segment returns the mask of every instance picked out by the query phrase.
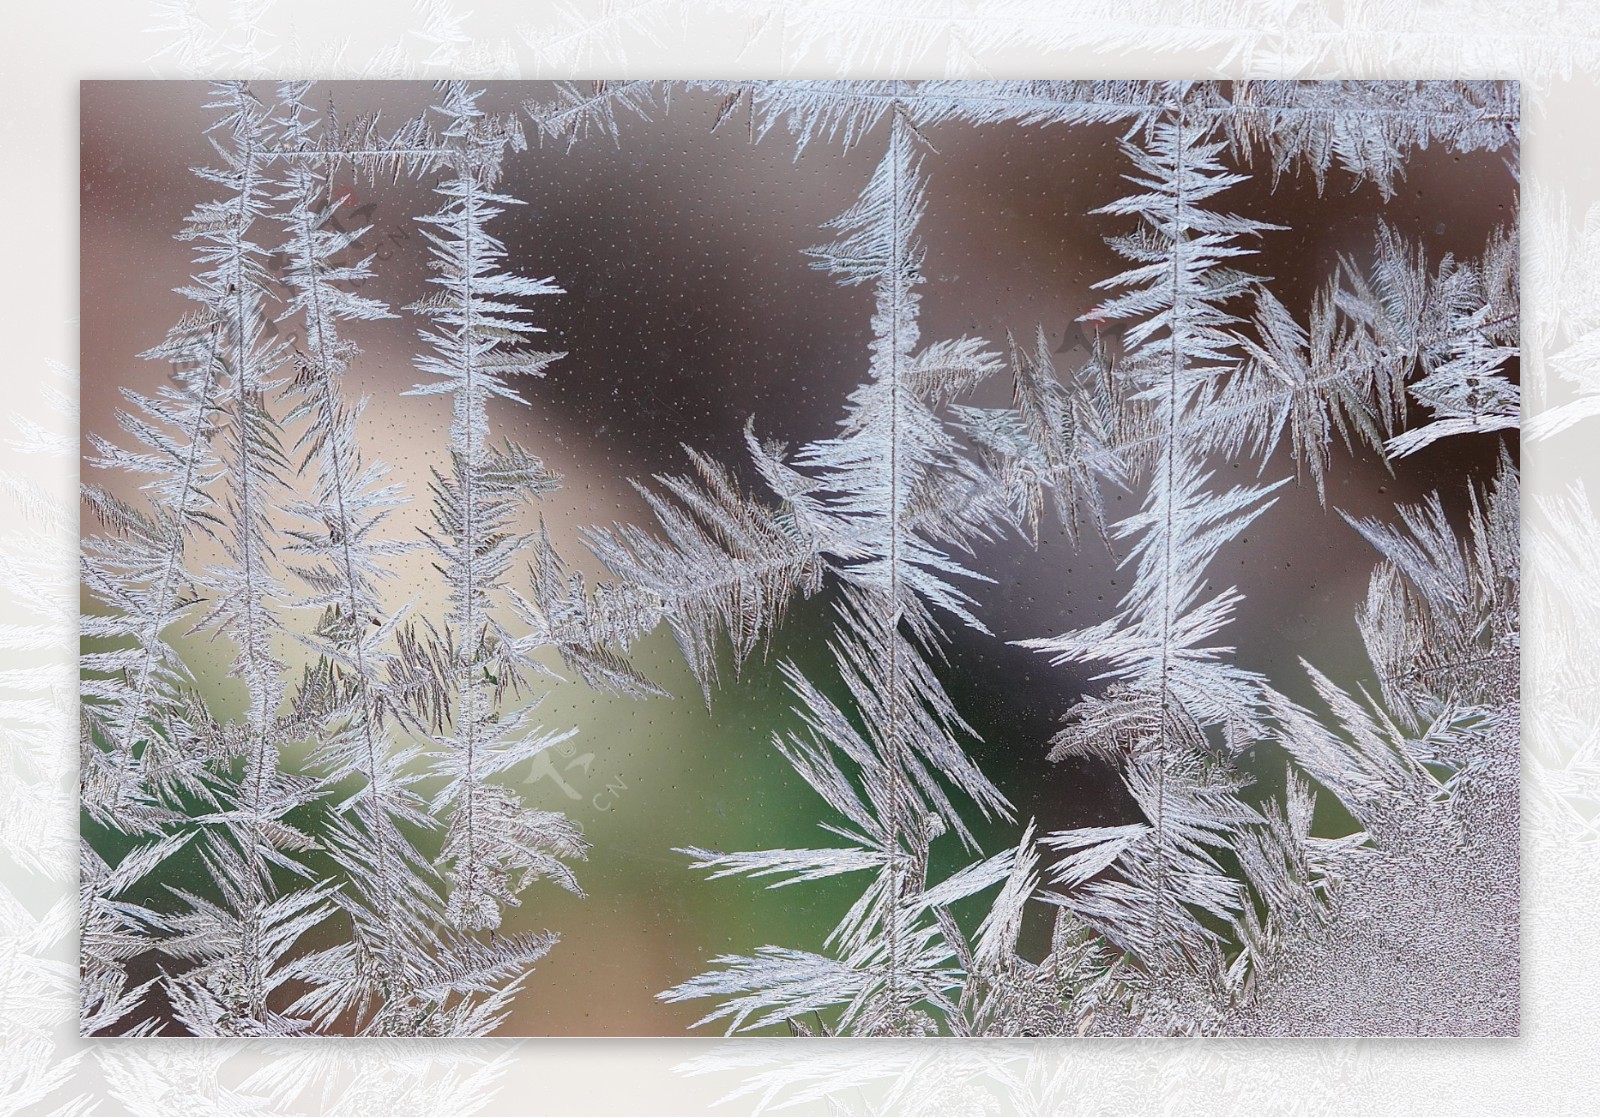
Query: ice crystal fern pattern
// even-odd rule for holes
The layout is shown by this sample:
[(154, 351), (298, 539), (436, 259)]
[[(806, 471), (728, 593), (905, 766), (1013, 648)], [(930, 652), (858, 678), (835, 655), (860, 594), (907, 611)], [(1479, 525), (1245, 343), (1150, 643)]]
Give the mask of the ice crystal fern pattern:
[[(777, 751), (821, 812), (818, 845), (725, 852), (692, 834), (658, 836), (687, 895), (698, 871), (780, 887), (771, 903), (835, 877), (849, 895), (818, 942), (757, 943), (674, 978), (662, 1001), (705, 1005), (702, 1025), (836, 1035), (1508, 1034), (1517, 1031), (1518, 291), (1515, 217), (1503, 214), (1473, 254), (1442, 253), (1386, 218), (1420, 150), (1488, 157), (1515, 176), (1519, 105), (1514, 84), (1452, 82), (710, 82), (675, 86), (637, 81), (543, 88), (496, 113), (481, 88), (441, 83), (430, 112), (395, 128), (317, 108), (307, 83), (214, 85), (204, 195), (177, 236), (194, 247), (188, 311), (147, 355), (170, 372), (158, 392), (124, 390), (117, 437), (89, 433), (93, 464), (140, 495), (86, 486), (82, 705), (82, 1025), (87, 1033), (482, 1035), (502, 1026), (535, 966), (559, 966), (560, 934), (504, 931), (505, 910), (578, 885), (588, 842), (573, 819), (525, 803), (517, 774), (584, 728), (540, 725), (539, 697), (561, 672), (621, 704), (666, 694), (636, 654), (651, 633), (669, 632), (712, 710), (731, 670), (778, 673), (793, 699), (789, 717), (739, 747)], [(550, 161), (583, 144), (618, 144), (674, 109), (674, 96), (753, 144), (871, 154), (871, 173), (798, 260), (865, 298), (862, 374), (829, 436), (790, 444), (777, 416), (751, 418), (739, 462), (688, 447), (689, 472), (639, 484), (653, 523), (591, 526), (587, 576), (569, 567), (538, 520), (563, 483), (535, 452), (495, 432), (496, 409), (562, 366), (533, 336), (562, 282), (496, 239), (508, 212), (541, 189), (507, 171), (531, 145)], [(1013, 144), (1092, 127), (1117, 138), (1123, 190), (1077, 213), (1123, 262), (1074, 313), (1087, 344), (1071, 354), (1035, 322), (980, 322), (964, 336), (924, 337), (922, 300), (944, 280), (930, 220), (945, 133), (1002, 128)], [(1270, 664), (1234, 645), (1252, 569), (1231, 586), (1221, 562), (1294, 491), (1343, 536), (1344, 567), (1368, 581), (1354, 614), (1367, 667)], [(1004, 747), (1115, 773), (1125, 821), (1051, 828), (1017, 806), (1037, 799), (997, 778), (994, 749), (952, 698), (949, 655), (956, 630), (1041, 656), (1061, 722), (1054, 737)], [(408, 333), (421, 396), (449, 434), (425, 493), (409, 491), (376, 456), (348, 375), (364, 356), (343, 333), (354, 322)], [(993, 548), (1020, 539), (1053, 556), (1110, 556), (1121, 598), (1085, 625), (1033, 614), (1034, 632), (995, 632)], [(380, 190), (402, 178), (432, 184), (437, 210), (412, 215), (430, 254), (426, 296), (397, 308), (365, 293), (377, 259), (342, 221), (341, 182)], [(1341, 195), (1370, 214), (1365, 246), (1338, 253), (1312, 284), (1282, 286), (1251, 259)], [(1452, 487), (1375, 512), (1341, 508), (1337, 479), (1357, 459), (1401, 477), (1419, 460), (1456, 473)], [(831, 624), (825, 665), (768, 656), (799, 599), (819, 599)], [(198, 635), (230, 650), (244, 708), (225, 709), (201, 686), (185, 650)], [(445, 604), (396, 606), (394, 565), (425, 553)], [(1313, 210), (1288, 217), (1260, 200), (1291, 181), (1314, 184)], [(430, 522), (412, 538), (394, 529), (395, 513), (423, 500)]]

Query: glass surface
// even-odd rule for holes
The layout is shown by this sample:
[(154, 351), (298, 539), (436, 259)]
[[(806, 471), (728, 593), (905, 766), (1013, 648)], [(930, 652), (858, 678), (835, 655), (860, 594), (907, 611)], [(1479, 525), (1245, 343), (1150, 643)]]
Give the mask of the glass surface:
[[(82, 92), (82, 428), (84, 437), (86, 882), (143, 856), (149, 871), (88, 889), (84, 975), (90, 1032), (679, 1034), (748, 993), (747, 1012), (699, 1027), (760, 1032), (1510, 1034), (1517, 1032), (1517, 129), (1515, 85), (1019, 83), (538, 84), (321, 83), (308, 89), (91, 81)], [(231, 944), (294, 910), (306, 923), (269, 959)], [(831, 856), (758, 856), (709, 881), (706, 852), (819, 850)], [(505, 248), (476, 275), (439, 283), (489, 236)], [(374, 304), (318, 303), (305, 272)], [(496, 212), (452, 224), (450, 207), (487, 192)], [(398, 134), (406, 151), (368, 167), (357, 153)], [(826, 758), (860, 798), (824, 800)], [(759, 990), (712, 978), (745, 956)], [(363, 793), (383, 765), (399, 790), (391, 803)], [(179, 322), (182, 354), (140, 361)], [(356, 590), (349, 539), (373, 554)], [(474, 891), (474, 864), (513, 879)], [(556, 290), (485, 281), (503, 271)]]

